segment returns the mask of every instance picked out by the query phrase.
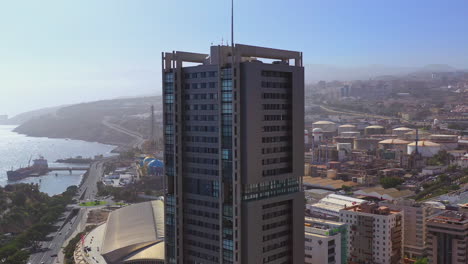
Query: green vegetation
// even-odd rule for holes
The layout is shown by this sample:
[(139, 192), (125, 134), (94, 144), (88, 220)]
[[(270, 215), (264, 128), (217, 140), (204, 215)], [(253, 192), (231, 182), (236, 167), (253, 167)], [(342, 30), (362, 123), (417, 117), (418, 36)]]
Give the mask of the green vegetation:
[(83, 206), (98, 206), (107, 204), (107, 202), (106, 201), (102, 201), (96, 200), (97, 201), (83, 202), (78, 205)]
[(84, 235), (89, 232), (97, 226), (91, 225), (89, 226), (87, 226), (84, 232), (82, 232), (78, 233), (75, 237), (71, 239), (65, 248), (63, 248), (63, 252), (65, 256), (64, 259), (64, 263), (67, 264), (75, 264), (74, 257), (74, 252), (77, 244), (80, 240), (82, 235)]
[(38, 247), (37, 241), (44, 240), (48, 234), (56, 230), (53, 224), (65, 210), (67, 205), (71, 203), (77, 190), (77, 186), (70, 186), (65, 192), (60, 195), (56, 195), (51, 197), (44, 193), (40, 192), (37, 184), (16, 184), (14, 185), (8, 185), (3, 188), (0, 187), (0, 234), (13, 234), (6, 239), (2, 239), (0, 243), (0, 260), (5, 260), (4, 263), (15, 264), (22, 264), (27, 262), (31, 251)]
[(447, 151), (443, 150), (442, 150), (437, 153), (437, 154), (430, 158), (427, 162), (428, 165), (437, 166), (441, 166), (448, 165), (450, 160), (453, 158)]
[(417, 260), (414, 264), (428, 264), (428, 259), (426, 258), (421, 258)]
[(107, 186), (100, 182), (97, 183), (98, 192), (97, 195), (100, 196), (106, 196), (110, 195), (113, 196), (115, 201), (123, 201), (127, 203), (132, 203), (144, 201), (145, 200), (138, 197), (139, 194), (143, 194), (155, 196), (159, 196), (163, 195), (162, 186), (162, 179), (157, 177), (145, 177), (138, 182), (133, 184), (128, 185), (124, 187), (117, 187)]
[(404, 182), (404, 180), (400, 178), (394, 177), (384, 177), (380, 179), (380, 183), (385, 189), (389, 188), (393, 188), (398, 186)]
[(459, 189), (459, 186), (455, 184), (452, 184), (452, 181), (449, 176), (445, 175), (446, 174), (442, 174), (438, 176), (437, 180), (431, 183), (427, 183), (423, 185), (424, 190), (420, 192), (416, 195), (413, 198), (418, 201), (420, 201), (428, 199), (445, 194), (449, 192), (454, 191)]

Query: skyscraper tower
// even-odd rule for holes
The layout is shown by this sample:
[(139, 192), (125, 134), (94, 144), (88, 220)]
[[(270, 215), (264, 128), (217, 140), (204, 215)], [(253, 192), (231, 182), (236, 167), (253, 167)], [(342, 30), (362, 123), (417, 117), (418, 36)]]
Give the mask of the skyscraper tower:
[[(298, 52), (237, 44), (232, 46), (212, 46), (209, 54), (202, 54), (176, 51), (162, 54), (165, 157), (165, 175), (166, 263), (304, 263), (304, 197), (302, 191), (302, 182), (304, 154), (303, 134), (304, 128), (304, 70), (302, 64), (302, 53)], [(256, 58), (267, 59), (264, 63)], [(183, 63), (192, 63), (188, 67)]]

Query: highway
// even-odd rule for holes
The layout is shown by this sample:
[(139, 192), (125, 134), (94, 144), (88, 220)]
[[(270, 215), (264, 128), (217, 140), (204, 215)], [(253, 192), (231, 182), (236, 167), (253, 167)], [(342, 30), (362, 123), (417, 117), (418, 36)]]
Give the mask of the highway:
[(328, 112), (335, 113), (335, 114), (350, 115), (359, 116), (375, 118), (380, 119), (394, 119), (397, 117), (393, 117), (378, 115), (365, 113), (361, 113), (347, 110), (335, 110), (328, 107), (322, 106), (324, 105), (319, 105), (322, 109)]
[[(72, 234), (80, 232), (84, 229), (88, 210), (85, 208), (81, 208), (77, 205), (73, 205), (74, 208), (79, 208), (78, 214), (65, 224), (62, 229), (57, 231), (58, 232), (49, 235), (54, 237), (51, 241), (42, 241), (41, 244), (42, 248), (50, 248), (47, 251), (35, 253), (31, 255), (28, 263), (35, 264), (43, 264), (62, 263), (63, 257), (61, 253), (62, 246), (67, 246), (63, 243), (68, 240)], [(90, 167), (88, 176), (79, 189), (76, 199), (77, 201), (84, 193), (83, 201), (91, 201), (95, 200), (97, 193), (97, 184), (104, 172), (104, 162), (114, 158), (111, 157), (92, 163)], [(65, 213), (65, 219), (67, 219), (72, 210), (70, 210)], [(60, 221), (55, 224), (62, 226), (63, 221)]]
[(131, 145), (134, 147), (138, 148), (142, 149), (141, 148), (145, 141), (144, 137), (139, 133), (125, 128), (118, 125), (114, 123), (109, 122), (109, 118), (107, 117), (103, 119), (102, 124), (108, 127), (109, 128), (119, 132), (127, 135), (133, 138), (135, 138), (134, 139)]

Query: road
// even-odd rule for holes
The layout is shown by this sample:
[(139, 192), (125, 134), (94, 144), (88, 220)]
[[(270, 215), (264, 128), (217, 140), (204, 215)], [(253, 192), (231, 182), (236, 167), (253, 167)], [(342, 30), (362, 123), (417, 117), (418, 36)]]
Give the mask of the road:
[[(64, 256), (61, 253), (62, 246), (65, 247), (64, 242), (68, 240), (72, 234), (79, 232), (84, 229), (86, 220), (87, 210), (86, 208), (81, 208), (77, 205), (73, 205), (74, 208), (80, 208), (78, 214), (65, 224), (63, 228), (52, 234), (53, 238), (51, 241), (45, 241), (41, 242), (42, 248), (50, 248), (47, 251), (35, 253), (31, 255), (28, 263), (35, 264), (43, 264), (62, 263), (63, 257), (54, 257), (57, 255)], [(83, 200), (87, 200), (91, 201), (95, 200), (97, 193), (97, 183), (101, 178), (104, 172), (104, 163), (114, 157), (110, 157), (93, 163), (90, 167), (88, 176), (79, 189), (76, 199), (77, 201), (84, 193)], [(72, 210), (65, 212), (65, 219), (67, 219)], [(64, 221), (60, 221), (55, 224), (61, 226)]]
[(110, 122), (108, 117), (105, 117), (102, 122), (102, 124), (109, 128), (119, 132), (127, 135), (135, 139), (132, 142), (132, 146), (141, 149), (142, 146), (145, 141), (145, 139), (142, 135), (137, 132), (129, 130), (114, 123)]
[(397, 117), (392, 117), (377, 115), (365, 113), (361, 113), (352, 111), (344, 110), (336, 110), (320, 105), (321, 106), (319, 107), (328, 112), (337, 113), (335, 114), (352, 115), (357, 116), (370, 117), (380, 119), (394, 119)]

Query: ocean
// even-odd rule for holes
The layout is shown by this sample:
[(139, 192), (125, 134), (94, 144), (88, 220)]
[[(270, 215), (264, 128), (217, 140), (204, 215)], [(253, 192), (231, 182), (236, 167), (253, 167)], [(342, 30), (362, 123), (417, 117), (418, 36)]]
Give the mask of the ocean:
[[(30, 158), (34, 159), (42, 156), (48, 160), (50, 167), (68, 167), (73, 165), (54, 162), (59, 159), (81, 156), (85, 158), (99, 155), (110, 156), (115, 146), (92, 142), (88, 142), (79, 140), (61, 139), (55, 139), (43, 137), (31, 137), (13, 132), (15, 126), (0, 125), (0, 186), (5, 186), (6, 184), (22, 182), (27, 183), (39, 183), (41, 191), (51, 195), (59, 194), (66, 190), (68, 186), (79, 184), (83, 175), (83, 171), (73, 171), (71, 174), (67, 171), (63, 171), (51, 172), (45, 176), (27, 178), (16, 182), (8, 182), (6, 172), (9, 170), (27, 166)], [(75, 164), (74, 167), (79, 166)]]

